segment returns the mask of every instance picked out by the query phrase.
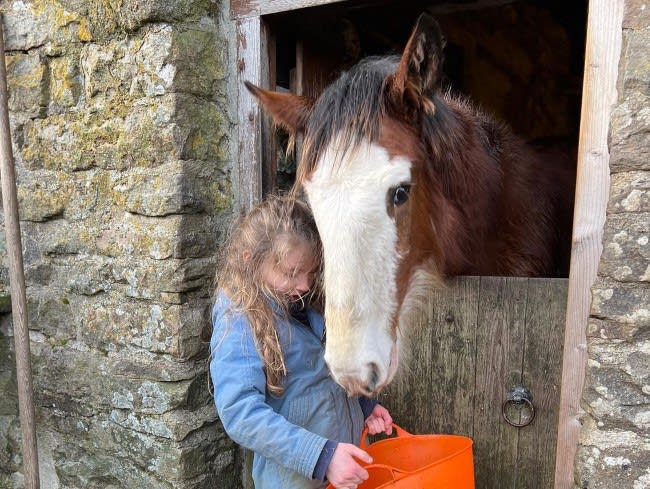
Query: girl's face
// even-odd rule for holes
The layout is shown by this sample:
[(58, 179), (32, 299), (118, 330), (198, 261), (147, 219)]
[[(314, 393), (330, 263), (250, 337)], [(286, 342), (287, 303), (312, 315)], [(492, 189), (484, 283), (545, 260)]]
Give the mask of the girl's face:
[(283, 260), (277, 263), (274, 257), (269, 257), (262, 266), (262, 279), (269, 288), (275, 292), (283, 295), (291, 301), (297, 300), (309, 290), (313, 284), (314, 276), (317, 264), (308, 245), (302, 241), (298, 241), (290, 247)]

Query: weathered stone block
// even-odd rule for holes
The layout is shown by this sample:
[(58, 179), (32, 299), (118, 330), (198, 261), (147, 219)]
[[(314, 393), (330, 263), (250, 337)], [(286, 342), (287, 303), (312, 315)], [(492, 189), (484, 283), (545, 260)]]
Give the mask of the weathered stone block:
[(14, 473), (20, 470), (21, 458), (14, 455), (18, 453), (21, 442), (21, 438), (20, 427), (16, 412), (9, 415), (0, 414), (0, 488), (3, 483), (2, 475), (6, 476), (5, 480), (8, 485), (4, 486), (8, 489), (15, 489), (9, 474)]
[(178, 352), (177, 356), (178, 360), (183, 361), (199, 357), (206, 351), (207, 346), (202, 340), (202, 331), (211, 324), (210, 314), (212, 303), (210, 295), (187, 303), (181, 311), (181, 316), (178, 325)]
[(635, 92), (627, 93), (624, 101), (614, 109), (611, 116), (610, 143), (610, 168), (613, 173), (619, 172), (648, 170), (648, 163), (650, 159), (650, 147), (648, 135), (650, 128), (650, 96)]
[(636, 431), (645, 430), (650, 427), (650, 419), (646, 412), (649, 404), (647, 391), (649, 386), (650, 374), (648, 367), (640, 366), (639, 362), (649, 362), (648, 354), (638, 354), (649, 345), (645, 343), (612, 345), (605, 340), (591, 340), (590, 345), (590, 371), (588, 388), (584, 391), (584, 401), (586, 409), (598, 421), (600, 426), (609, 429), (616, 429)]
[(57, 216), (61, 216), (70, 198), (72, 191), (72, 187), (70, 182), (65, 175), (59, 173), (46, 170), (38, 170), (27, 175), (26, 181), (17, 188), (17, 192), (19, 203), (20, 219), (28, 221), (44, 221)]
[(180, 220), (178, 216), (166, 219), (149, 218), (132, 214), (125, 213), (121, 220), (112, 221), (110, 229), (103, 230), (97, 241), (97, 247), (102, 254), (110, 256), (119, 256), (123, 254), (134, 256), (147, 256), (154, 259), (165, 259), (173, 256), (174, 237)]
[(125, 213), (122, 219), (113, 221), (111, 228), (103, 231), (97, 242), (98, 251), (108, 256), (143, 256), (155, 259), (205, 257), (213, 254), (216, 244), (217, 234), (204, 216), (169, 216), (164, 219), (147, 217)]
[(613, 340), (631, 340), (644, 331), (642, 327), (633, 323), (620, 323), (615, 321), (598, 319), (591, 317), (589, 319), (587, 333), (587, 338), (599, 338)]
[[(95, 350), (88, 349), (81, 343), (72, 342), (66, 346), (54, 346), (46, 340), (35, 343), (34, 353), (38, 354), (34, 361), (34, 370), (38, 375), (40, 388), (37, 394), (39, 404), (65, 413), (83, 416), (107, 415), (114, 410), (122, 425), (129, 419), (143, 419), (152, 425), (150, 429), (170, 425), (166, 429), (171, 433), (185, 433), (179, 440), (203, 422), (214, 421), (215, 415), (204, 376), (168, 382), (143, 379), (140, 371), (125, 369), (118, 375), (110, 372), (112, 362)], [(170, 414), (180, 410), (184, 415)], [(158, 436), (172, 437), (150, 431)], [(203, 410), (201, 415), (196, 414), (196, 410)], [(204, 407), (210, 406), (212, 414)], [(205, 389), (199, 390), (201, 384)], [(80, 429), (76, 424), (74, 430)]]
[[(178, 486), (164, 474), (152, 469), (158, 463), (173, 473), (177, 464), (174, 459), (178, 452), (177, 447), (166, 440), (123, 428), (101, 417), (85, 419), (83, 429), (65, 431), (57, 428), (57, 447), (53, 454), (58, 476), (63, 487), (86, 487), (96, 489), (111, 487), (119, 488), (126, 487), (145, 487), (170, 489)], [(52, 416), (47, 423), (58, 421)]]
[(7, 83), (9, 92), (8, 104), (10, 111), (21, 112), (26, 112), (33, 117), (40, 115), (47, 104), (48, 94), (47, 69), (37, 52), (17, 53), (6, 55), (5, 59), (7, 72)]
[(227, 56), (228, 46), (226, 40), (219, 38), (215, 32), (211, 30), (188, 29), (180, 30), (174, 34), (170, 62), (176, 67), (174, 81), (174, 86), (178, 91), (192, 94), (212, 100), (225, 97), (221, 89), (221, 83), (226, 77), (228, 70)]
[(648, 7), (647, 0), (625, 0), (625, 6), (623, 24), (624, 29), (641, 29), (650, 25), (650, 8)]
[[(133, 213), (154, 216), (165, 216), (173, 214), (186, 214), (202, 212), (215, 216), (222, 215), (232, 209), (234, 198), (229, 175), (222, 170), (223, 161), (193, 161), (172, 162), (150, 170), (136, 169), (116, 177), (112, 185), (115, 202), (122, 208)], [(182, 221), (192, 223), (192, 219)]]
[(79, 69), (79, 64), (78, 53), (73, 56), (71, 55), (61, 57), (53, 58), (49, 61), (49, 110), (55, 113), (59, 113), (69, 108), (76, 106), (82, 93), (82, 81)]
[(650, 439), (626, 430), (615, 430), (601, 429), (592, 418), (588, 417), (584, 421), (583, 428), (581, 432), (581, 442), (577, 452), (578, 480), (579, 487), (587, 487), (591, 489), (611, 489), (617, 487), (645, 487), (649, 481), (647, 469), (647, 453), (650, 448)]
[(165, 216), (173, 214), (195, 213), (204, 210), (202, 199), (196, 192), (196, 188), (183, 170), (182, 164), (173, 162), (152, 170), (142, 169), (135, 169), (117, 177), (113, 185), (113, 193), (116, 203), (126, 211), (147, 216)]
[(650, 171), (637, 171), (631, 172), (616, 173), (612, 175), (608, 208), (608, 213), (621, 213), (625, 212), (634, 213), (650, 213)]
[(88, 310), (77, 314), (75, 321), (79, 329), (79, 338), (86, 344), (103, 351), (112, 351), (128, 347), (136, 347), (151, 352), (168, 354), (175, 358), (186, 360), (203, 352), (205, 348), (200, 339), (200, 333), (206, 320), (207, 300), (204, 307), (196, 307), (195, 305), (151, 304), (147, 307), (134, 301), (119, 300), (119, 294), (106, 294)]
[(181, 159), (184, 141), (184, 134), (177, 126), (169, 120), (173, 115), (177, 101), (175, 96), (165, 96), (154, 100), (155, 104), (151, 105), (135, 106), (123, 122), (122, 131), (117, 140), (116, 145), (118, 160), (121, 164), (116, 168), (121, 169), (133, 167), (142, 167), (151, 168), (169, 161), (175, 161)]
[[(14, 338), (8, 334), (7, 326), (10, 326), (10, 322), (9, 317), (3, 319), (3, 326), (0, 327), (0, 391), (2, 394), (0, 397), (0, 419), (5, 416), (14, 416), (18, 414), (18, 406), (16, 376), (16, 368), (14, 350)], [(0, 461), (2, 460), (3, 454), (2, 442), (3, 438), (0, 433)]]
[[(207, 386), (205, 360), (200, 361), (178, 362), (166, 356), (156, 355), (144, 350), (130, 348), (107, 352), (107, 370), (119, 376), (147, 379), (151, 381), (174, 382), (199, 378), (205, 380)], [(201, 384), (193, 384), (192, 390), (199, 388)], [(189, 396), (194, 400), (195, 394)]]
[(148, 97), (159, 96), (172, 91), (178, 67), (172, 60), (172, 46), (174, 31), (173, 27), (169, 25), (164, 25), (147, 31), (143, 38), (135, 57), (138, 69), (137, 82), (142, 93)]
[(217, 419), (216, 408), (210, 403), (195, 411), (189, 411), (176, 409), (160, 416), (152, 415), (143, 415), (126, 410), (113, 410), (110, 415), (109, 419), (113, 422), (125, 428), (140, 432), (175, 441), (181, 441), (186, 438), (188, 434), (208, 424), (214, 423)]
[(117, 295), (111, 293), (112, 299), (104, 299), (100, 302), (96, 303), (92, 309), (86, 312), (80, 326), (80, 337), (87, 345), (105, 351), (112, 351), (130, 346), (138, 347), (152, 352), (173, 354), (177, 353), (177, 344), (174, 335), (174, 321), (178, 306), (161, 306), (153, 303), (149, 308), (144, 308), (135, 301), (127, 302), (119, 299)]
[(91, 254), (95, 248), (96, 236), (100, 232), (89, 223), (86, 227), (70, 226), (62, 226), (60, 221), (55, 220), (36, 223), (25, 221), (20, 225), (24, 233), (23, 245), (25, 264), (32, 264), (37, 263), (45, 256)]
[(603, 239), (603, 253), (599, 270), (600, 274), (622, 282), (650, 282), (650, 232), (648, 228), (648, 222), (650, 222), (650, 213), (628, 213), (624, 214), (610, 214), (608, 218)]
[(56, 288), (35, 286), (30, 292), (27, 305), (28, 323), (31, 331), (37, 331), (45, 335), (52, 344), (64, 345), (71, 339), (75, 338), (77, 334), (77, 323), (72, 320), (74, 307), (81, 307), (86, 305), (78, 301), (71, 301), (62, 290)]
[[(112, 262), (110, 258), (99, 256), (87, 256), (83, 255), (72, 261), (62, 260), (41, 260), (26, 267), (26, 276), (32, 285), (31, 291), (36, 298), (43, 295), (57, 297), (61, 303), (69, 305), (69, 315), (74, 315), (76, 308), (89, 307), (89, 301), (82, 296), (91, 296), (111, 290), (114, 280), (112, 274)], [(63, 324), (70, 322), (65, 318), (59, 318)], [(48, 321), (47, 314), (44, 314), (44, 321)], [(53, 282), (59, 285), (56, 287), (52, 287)]]
[[(46, 168), (56, 170), (72, 171), (87, 169), (94, 165), (94, 159), (87, 154), (94, 141), (93, 135), (97, 133), (106, 134), (106, 126), (99, 129), (92, 129), (92, 123), (88, 120), (79, 122), (66, 120), (64, 116), (54, 115), (44, 119), (34, 119), (26, 122), (23, 132), (23, 143), (16, 148), (21, 160), (27, 169), (37, 169)], [(86, 134), (91, 131), (91, 135)]]
[[(160, 415), (179, 408), (194, 410), (211, 403), (207, 387), (207, 379), (203, 378), (190, 379), (173, 382), (153, 381), (140, 378), (140, 373), (136, 371), (124, 374), (122, 383), (113, 386), (112, 398), (111, 402), (114, 409), (129, 411), (141, 415)], [(199, 396), (196, 395), (199, 390), (199, 383), (203, 388)]]
[(634, 323), (643, 328), (650, 326), (650, 310), (648, 306), (650, 302), (650, 286), (646, 283), (641, 284), (615, 283), (599, 280), (592, 288), (593, 300), (591, 314), (603, 318), (623, 323)]
[(214, 1), (208, 0), (178, 0), (173, 2), (169, 2), (164, 0), (125, 0), (120, 11), (120, 16), (121, 22), (127, 30), (133, 30), (148, 22), (158, 22), (162, 21), (171, 22), (184, 22), (190, 20), (196, 20), (209, 13), (216, 14), (216, 5)]
[(175, 80), (179, 69), (176, 63), (185, 62), (177, 54), (178, 50), (174, 45), (177, 36), (182, 36), (172, 25), (157, 24), (143, 29), (141, 36), (132, 36), (124, 40), (116, 40), (103, 44), (91, 44), (84, 48), (81, 59), (85, 80), (84, 88), (89, 104), (102, 109), (109, 101), (127, 97), (134, 99), (145, 97), (156, 97), (178, 91)]
[(120, 261), (114, 263), (113, 274), (117, 282), (123, 283), (127, 286), (124, 291), (127, 297), (147, 299), (156, 298), (161, 292), (172, 293), (180, 293), (198, 290), (207, 290), (212, 279), (215, 267), (213, 258), (202, 258), (200, 259), (186, 259), (180, 260), (172, 259), (161, 261), (152, 260), (146, 261)]
[(25, 1), (7, 2), (3, 10), (4, 23), (11, 29), (5, 29), (5, 49), (10, 50), (25, 51), (45, 45), (48, 45), (50, 49), (58, 49), (62, 45), (91, 40), (88, 20), (74, 11), (68, 10), (59, 2), (55, 0), (40, 0), (38, 1)]
[[(74, 171), (86, 170), (95, 166), (111, 169), (123, 169), (134, 166), (153, 167), (169, 160), (177, 160), (180, 155), (186, 136), (176, 133), (174, 126), (169, 124), (167, 118), (172, 107), (164, 107), (175, 102), (171, 99), (156, 100), (156, 105), (139, 104), (131, 107), (130, 115), (122, 117), (113, 117), (110, 111), (99, 113), (92, 111), (71, 113), (65, 116), (53, 115), (45, 119), (36, 119), (25, 123), (23, 144), (19, 148), (25, 166), (30, 169), (47, 168), (55, 170)], [(117, 111), (121, 110), (119, 106), (112, 107)]]
[(625, 92), (629, 94), (637, 92), (646, 96), (650, 96), (650, 70), (647, 63), (648, 57), (648, 46), (650, 46), (650, 24), (646, 24), (644, 29), (625, 31), (626, 39), (626, 47), (625, 56), (623, 62), (623, 88)]
[(63, 212), (63, 217), (74, 226), (89, 226), (89, 220), (93, 217), (105, 214), (106, 210), (111, 208), (112, 201), (110, 193), (112, 182), (110, 173), (101, 169), (92, 169), (87, 171), (68, 174), (68, 178), (70, 178), (70, 197)]
[(82, 64), (85, 77), (85, 90), (89, 103), (99, 108), (107, 105), (107, 101), (123, 94), (135, 99), (143, 97), (154, 97), (175, 92), (191, 93), (212, 100), (226, 100), (220, 83), (225, 79), (227, 68), (225, 57), (228, 48), (226, 42), (218, 37), (214, 31), (194, 28), (179, 29), (170, 25), (157, 24), (145, 29), (142, 36), (100, 45), (89, 44), (84, 50), (82, 56)]
[(228, 125), (225, 117), (223, 108), (217, 104), (206, 101), (192, 95), (179, 94), (176, 116), (182, 136), (182, 155), (180, 159), (187, 160), (210, 160), (217, 159), (223, 161), (227, 158), (221, 151), (223, 147), (221, 143), (227, 136)]
[(222, 224), (227, 221), (228, 215), (232, 210), (234, 205), (234, 197), (232, 177), (227, 167), (228, 158), (223, 158), (226, 154), (224, 146), (229, 145), (229, 138), (223, 138), (218, 144), (219, 148), (217, 160), (201, 161), (188, 160), (183, 162), (183, 167), (197, 193), (201, 198), (205, 212), (213, 216), (218, 217)]

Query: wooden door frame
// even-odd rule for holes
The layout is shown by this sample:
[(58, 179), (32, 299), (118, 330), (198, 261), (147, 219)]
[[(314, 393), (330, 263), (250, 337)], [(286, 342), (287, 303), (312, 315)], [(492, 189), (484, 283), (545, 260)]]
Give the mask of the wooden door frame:
[[(579, 141), (575, 208), (563, 357), (561, 395), (556, 454), (555, 489), (571, 489), (573, 485), (574, 464), (567, 464), (566, 460), (574, 460), (580, 434), (581, 403), (587, 360), (586, 331), (591, 305), (591, 288), (595, 281), (602, 250), (602, 242), (610, 182), (608, 138), (611, 112), (617, 98), (616, 86), (621, 49), (624, 0), (589, 0), (589, 6)], [(236, 23), (237, 41), (238, 143), (237, 168), (240, 210), (245, 210), (260, 200), (263, 194), (264, 169), (262, 163), (269, 155), (273, 144), (263, 144), (263, 140), (270, 138), (270, 125), (252, 96), (242, 84), (246, 80), (263, 87), (269, 87), (272, 73), (274, 46), (273, 37), (264, 21), (264, 15), (355, 0), (231, 0), (231, 18)]]
[(617, 99), (618, 66), (622, 43), (623, 12), (625, 0), (589, 0), (580, 129), (572, 246), (562, 371), (562, 381), (556, 457), (555, 489), (571, 489), (574, 485), (574, 464), (567, 464), (566, 460), (574, 460), (580, 436), (580, 419), (585, 412), (580, 408), (588, 355), (586, 337), (586, 329), (591, 307), (591, 288), (595, 281), (602, 251), (602, 243), (610, 183), (608, 138), (611, 113)]

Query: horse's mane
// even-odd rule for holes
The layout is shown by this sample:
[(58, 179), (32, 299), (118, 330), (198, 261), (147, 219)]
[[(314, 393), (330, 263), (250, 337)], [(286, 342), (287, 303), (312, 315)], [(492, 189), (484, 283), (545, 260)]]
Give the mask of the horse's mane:
[[(396, 115), (388, 97), (386, 84), (399, 65), (399, 56), (367, 57), (341, 75), (335, 82), (328, 86), (316, 101), (304, 130), (301, 161), (296, 180), (298, 184), (304, 182), (315, 169), (317, 162), (334, 139), (338, 139), (339, 154), (335, 155), (337, 162), (342, 161), (346, 151), (354, 150), (361, 140), (376, 142), (380, 136), (382, 118)], [(467, 100), (447, 90), (432, 97), (429, 107), (422, 111), (423, 117), (418, 120), (413, 120), (403, 114), (396, 119), (406, 118), (405, 123), (411, 127), (421, 125), (421, 134), (425, 139), (425, 151), (435, 159), (440, 160), (442, 156), (451, 152), (453, 147), (466, 148), (468, 134), (458, 126), (458, 117), (452, 113), (456, 110), (475, 117), (479, 124), (478, 131), (482, 133), (486, 143), (494, 129), (495, 121), (481, 113), (479, 109)], [(494, 151), (490, 144), (486, 144), (486, 149)]]

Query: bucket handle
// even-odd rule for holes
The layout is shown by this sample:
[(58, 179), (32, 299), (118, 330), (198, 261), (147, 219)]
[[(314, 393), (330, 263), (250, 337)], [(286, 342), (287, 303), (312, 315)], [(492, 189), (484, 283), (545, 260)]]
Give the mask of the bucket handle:
[[(392, 483), (396, 482), (411, 474), (407, 472), (401, 470), (389, 465), (376, 463), (378, 464), (373, 463), (373, 464), (364, 465), (364, 468), (369, 469), (380, 469), (388, 471), (391, 473)], [(334, 489), (332, 484), (327, 485), (327, 489)]]
[(393, 482), (397, 481), (409, 475), (409, 473), (405, 471), (401, 470), (389, 465), (376, 463), (378, 464), (372, 463), (374, 464), (369, 464), (364, 466), (365, 469), (380, 469), (390, 471), (392, 476)]
[[(394, 429), (396, 434), (396, 438), (405, 438), (415, 436), (410, 433), (399, 426), (393, 422), (392, 426)], [(361, 434), (361, 438), (359, 447), (364, 450), (368, 449), (369, 444), (367, 442), (368, 432), (368, 428), (365, 426)]]

